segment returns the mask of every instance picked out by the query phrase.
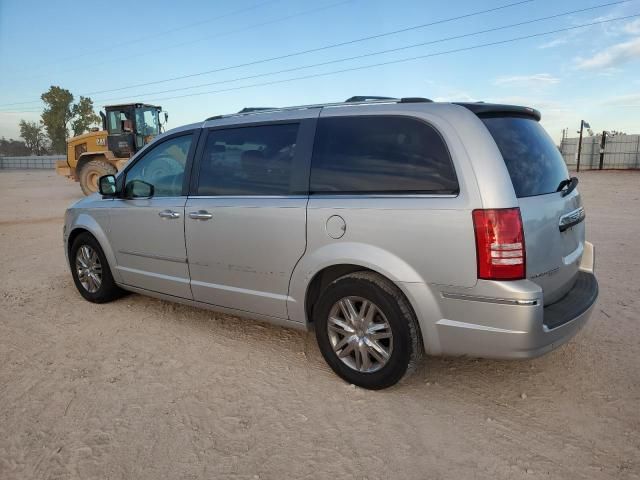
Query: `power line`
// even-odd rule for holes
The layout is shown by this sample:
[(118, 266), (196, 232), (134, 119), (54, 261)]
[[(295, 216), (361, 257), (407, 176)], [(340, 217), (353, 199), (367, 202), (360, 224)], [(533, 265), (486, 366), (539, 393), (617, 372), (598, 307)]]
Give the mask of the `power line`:
[[(244, 26), (244, 27), (236, 29), (205, 36), (197, 39), (170, 45), (152, 50), (147, 50), (143, 53), (131, 56), (128, 58), (145, 57), (152, 53), (159, 52), (166, 52), (166, 50), (191, 44), (200, 42), (207, 39), (216, 38), (237, 33), (280, 22), (301, 16), (310, 14), (336, 7), (355, 1), (353, 0), (342, 0), (337, 2), (308, 9), (292, 14), (283, 17), (279, 17), (271, 20)], [(59, 73), (69, 72), (103, 65), (110, 62), (101, 61), (101, 62), (65, 70)], [(30, 101), (26, 102), (20, 102), (16, 104), (35, 103), (39, 101)], [(42, 77), (43, 75), (38, 76), (29, 78), (35, 78)]]
[[(219, 68), (211, 70), (142, 83), (136, 84), (110, 89), (94, 91), (81, 94), (85, 96), (118, 91), (145, 86), (158, 84), (215, 73), (292, 57), (362, 42), (369, 40), (433, 26), (500, 10), (527, 3), (530, 3), (537, 0), (520, 0), (515, 2), (488, 9), (473, 12), (457, 16), (439, 20), (379, 34), (359, 38), (348, 41), (326, 45), (319, 47), (287, 54)], [(16, 102), (0, 105), (1, 107), (28, 104), (41, 102), (39, 99), (34, 101)], [(623, 1), (614, 2), (606, 5), (628, 2), (632, 0), (621, 0)], [(341, 4), (346, 2), (338, 2)]]
[(114, 97), (99, 99), (96, 101), (105, 102), (119, 100), (133, 96), (137, 97), (141, 97), (187, 90), (226, 83), (232, 83), (240, 81), (285, 73), (338, 63), (391, 53), (418, 47), (489, 33), (543, 21), (607, 6), (612, 4), (606, 4), (597, 6), (575, 10), (515, 23), (492, 28), (438, 39), (379, 51), (312, 64), (263, 73), (223, 80), (153, 92), (130, 95), (126, 97)]
[(640, 13), (631, 15), (603, 20), (580, 25), (512, 38), (504, 40), (491, 42), (428, 54), (383, 62), (345, 69), (273, 81), (218, 90), (208, 91), (154, 99), (151, 101), (161, 101), (226, 92), (243, 89), (277, 84), (332, 75), (342, 73), (395, 64), (413, 61), (431, 57), (440, 56), (492, 46), (500, 45), (533, 38), (554, 34), (606, 23), (640, 17)]
[[(146, 86), (200, 76), (243, 67), (256, 65), (262, 63), (289, 58), (302, 55), (344, 46), (415, 30), (483, 14), (492, 12), (519, 5), (536, 1), (537, 0), (520, 0), (509, 4), (444, 19), (423, 24), (383, 33), (359, 38), (348, 41), (323, 46), (315, 48), (264, 59), (244, 63), (191, 74), (122, 87), (111, 89), (98, 91), (88, 92), (87, 95), (97, 94), (123, 90), (142, 86)], [(614, 3), (624, 3), (632, 0), (622, 0)]]
[(26, 110), (22, 110), (4, 111), (0, 111), (0, 115), (5, 114), (13, 114), (32, 113), (38, 113), (42, 111), (42, 108), (38, 108), (40, 109)]
[[(433, 44), (459, 39), (521, 26), (573, 14), (604, 7), (623, 2), (612, 2), (591, 7), (569, 11), (525, 21), (464, 34), (442, 38), (430, 41), (413, 44), (374, 52), (307, 65), (258, 74), (240, 77), (184, 87), (152, 92), (135, 94), (136, 97), (145, 97), (199, 88), (227, 83), (232, 83), (240, 81), (285, 73), (338, 63), (381, 55)], [(125, 97), (115, 97), (99, 99), (97, 101), (106, 102), (131, 98), (132, 95)]]
[[(100, 54), (109, 51), (125, 46), (129, 47), (132, 43), (139, 43), (146, 40), (189, 28), (205, 24), (214, 21), (243, 13), (260, 8), (265, 5), (277, 2), (281, 0), (268, 0), (255, 4), (220, 15), (188, 24), (166, 30), (132, 40), (128, 40), (115, 44), (111, 44), (106, 47), (100, 47)], [(95, 50), (94, 50), (62, 58), (49, 62), (44, 65), (50, 65), (59, 62), (64, 62), (91, 55), (95, 55)]]
[(483, 48), (493, 46), (506, 44), (518, 41), (550, 35), (603, 24), (640, 17), (640, 13), (636, 14), (612, 18), (564, 28), (551, 30), (508, 39), (485, 43), (427, 54), (382, 62), (332, 71), (265, 82), (222, 89), (203, 92), (199, 92), (167, 97), (156, 98), (149, 101), (161, 101), (220, 93), (244, 89), (290, 82), (320, 77), (361, 70), (383, 66), (408, 62), (433, 57), (440, 56)]
[(476, 45), (411, 57), (344, 69), (278, 80), (211, 91), (186, 94), (182, 95), (152, 99), (152, 101), (162, 101), (197, 96), (207, 95), (263, 86), (285, 83), (361, 70), (383, 66), (408, 62), (433, 57), (440, 56), (483, 48), (492, 46), (508, 44), (513, 42), (545, 36), (608, 23), (640, 17), (640, 13), (631, 15), (619, 17), (558, 29), (497, 41), (484, 43)]

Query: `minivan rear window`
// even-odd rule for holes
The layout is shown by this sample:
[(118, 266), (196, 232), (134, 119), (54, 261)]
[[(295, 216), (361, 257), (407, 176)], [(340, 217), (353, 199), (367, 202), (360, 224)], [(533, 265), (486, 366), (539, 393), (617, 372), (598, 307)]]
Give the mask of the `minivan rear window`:
[(380, 193), (384, 194), (399, 193), (453, 194), (458, 193), (458, 184), (451, 158), (443, 139), (433, 127), (417, 119), (406, 117), (378, 116), (346, 116), (319, 119), (314, 145), (312, 161), (310, 187), (311, 193), (352, 194)]
[(518, 198), (547, 194), (555, 192), (562, 181), (568, 178), (568, 171), (562, 156), (552, 140), (540, 124), (534, 119), (523, 117), (487, 117), (481, 119), (491, 134), (501, 153), (512, 181), (515, 192)]

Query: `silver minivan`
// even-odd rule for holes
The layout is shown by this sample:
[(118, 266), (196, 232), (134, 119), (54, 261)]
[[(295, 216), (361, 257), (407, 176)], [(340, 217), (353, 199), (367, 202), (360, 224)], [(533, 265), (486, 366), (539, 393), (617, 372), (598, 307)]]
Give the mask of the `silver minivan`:
[(314, 328), (321, 352), (332, 369), (347, 382), (377, 390), (394, 384), (415, 367), (422, 355), (464, 355), (494, 358), (526, 358), (541, 355), (569, 340), (587, 321), (599, 292), (594, 273), (594, 246), (585, 241), (584, 211), (575, 176), (571, 178), (558, 150), (539, 123), (540, 113), (532, 108), (481, 103), (435, 103), (422, 98), (380, 99), (355, 98), (343, 103), (272, 109), (246, 109), (238, 114), (215, 117), (167, 132), (142, 149), (117, 176), (108, 175), (100, 179), (100, 191), (67, 209), (64, 230), (65, 251), (77, 289), (86, 300), (102, 304), (130, 291), (302, 329)]

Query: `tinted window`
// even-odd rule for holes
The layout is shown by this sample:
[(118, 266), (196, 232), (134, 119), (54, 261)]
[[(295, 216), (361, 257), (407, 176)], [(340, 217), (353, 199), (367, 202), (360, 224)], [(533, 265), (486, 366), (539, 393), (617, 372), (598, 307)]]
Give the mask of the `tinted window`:
[(200, 167), (197, 195), (287, 195), (290, 191), (292, 163), (299, 124), (277, 124), (271, 125), (215, 130), (209, 132)]
[(182, 196), (182, 186), (186, 162), (192, 140), (192, 134), (167, 140), (157, 145), (150, 150), (129, 169), (126, 174), (126, 185), (130, 184), (132, 180), (140, 180), (152, 184), (154, 188), (154, 196)]
[(121, 115), (119, 111), (110, 111), (108, 114), (108, 121), (109, 123), (108, 128), (110, 132), (120, 132), (121, 130), (121, 120), (120, 115)]
[(405, 192), (428, 193), (457, 193), (458, 186), (451, 159), (442, 138), (432, 127), (416, 119), (397, 117), (333, 117), (319, 120), (312, 161), (311, 192), (350, 193), (382, 193)]
[(503, 157), (512, 181), (517, 198), (551, 193), (556, 191), (561, 181), (568, 178), (568, 172), (562, 156), (550, 137), (536, 120), (518, 117), (497, 117), (482, 119), (495, 141)]
[(113, 110), (108, 113), (108, 128), (109, 132), (113, 133), (132, 132), (132, 122), (128, 111), (121, 111)]

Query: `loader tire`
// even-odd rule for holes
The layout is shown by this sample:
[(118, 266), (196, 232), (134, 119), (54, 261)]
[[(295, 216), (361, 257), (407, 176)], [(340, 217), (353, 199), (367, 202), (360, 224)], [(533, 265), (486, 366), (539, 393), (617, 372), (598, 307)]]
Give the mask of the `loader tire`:
[(79, 173), (79, 178), (81, 189), (85, 195), (89, 195), (98, 191), (98, 180), (102, 175), (115, 174), (117, 171), (115, 167), (104, 160), (94, 159), (83, 165)]

